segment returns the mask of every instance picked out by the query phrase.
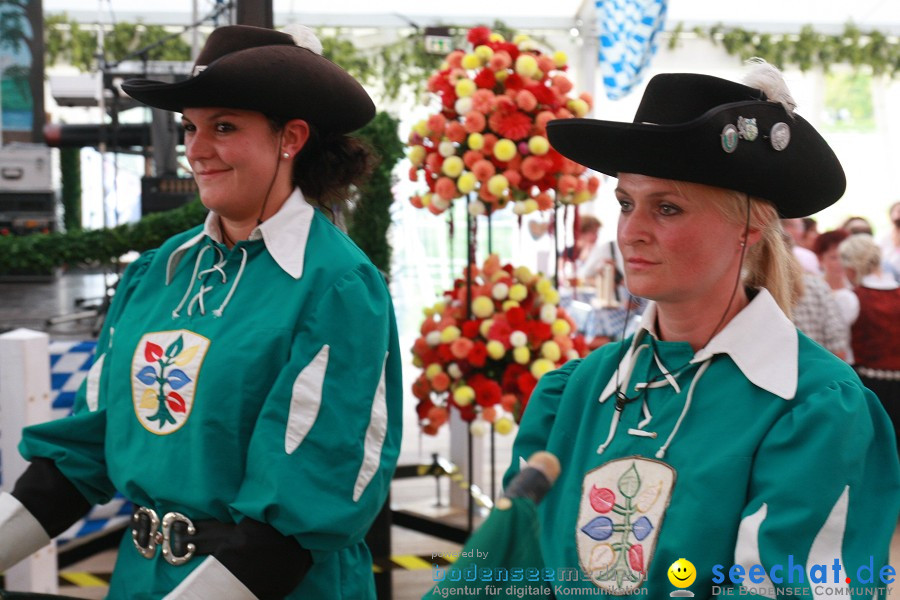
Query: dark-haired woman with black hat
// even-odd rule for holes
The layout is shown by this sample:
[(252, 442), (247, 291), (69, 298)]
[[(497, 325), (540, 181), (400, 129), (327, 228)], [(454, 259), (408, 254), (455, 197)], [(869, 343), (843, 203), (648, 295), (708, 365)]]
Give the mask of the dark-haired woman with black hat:
[(73, 417), (24, 430), (21, 451), (32, 463), (11, 494), (0, 495), (0, 569), (17, 562), (118, 490), (136, 506), (132, 524), (120, 547), (108, 597), (126, 599), (374, 598), (371, 557), (362, 538), (385, 501), (399, 451), (401, 415), (401, 367), (392, 301), (382, 275), (324, 213), (344, 201), (371, 166), (368, 151), (347, 134), (372, 119), (375, 107), (361, 85), (320, 54), (321, 47), (308, 29), (295, 35), (242, 25), (218, 28), (210, 36), (189, 79), (172, 84), (141, 80), (126, 82), (122, 88), (142, 103), (182, 113), (186, 151), (204, 204), (211, 210), (204, 225), (176, 236), (130, 265), (119, 285), (99, 342), (96, 361), (79, 393)]
[(821, 596), (884, 588), (885, 580), (859, 575), (861, 566), (878, 572), (888, 561), (888, 549), (900, 509), (900, 474), (891, 425), (878, 401), (850, 367), (797, 331), (787, 316), (794, 292), (792, 264), (782, 238), (778, 217), (802, 217), (838, 201), (846, 186), (843, 171), (833, 152), (810, 124), (797, 115), (779, 72), (765, 63), (756, 65), (745, 85), (698, 74), (662, 74), (650, 80), (633, 124), (577, 119), (550, 122), (548, 132), (552, 145), (565, 156), (618, 179), (618, 242), (624, 258), (626, 283), (631, 293), (652, 300), (635, 335), (542, 377), (522, 421), (506, 482), (519, 470), (519, 459), (545, 449), (560, 457), (561, 475), (540, 506), (543, 557), (550, 573), (579, 570), (564, 595), (591, 593), (600, 597), (641, 593), (651, 597), (741, 595), (777, 598), (799, 594)]

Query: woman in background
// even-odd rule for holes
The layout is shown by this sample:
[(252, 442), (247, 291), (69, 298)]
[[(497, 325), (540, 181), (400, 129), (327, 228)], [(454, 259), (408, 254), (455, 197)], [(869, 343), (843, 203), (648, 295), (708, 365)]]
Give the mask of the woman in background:
[(859, 302), (859, 314), (851, 329), (851, 341), (853, 349), (854, 367), (865, 385), (877, 395), (890, 416), (896, 431), (900, 425), (900, 285), (881, 269), (881, 250), (869, 234), (857, 234), (849, 237), (839, 244), (838, 251)]

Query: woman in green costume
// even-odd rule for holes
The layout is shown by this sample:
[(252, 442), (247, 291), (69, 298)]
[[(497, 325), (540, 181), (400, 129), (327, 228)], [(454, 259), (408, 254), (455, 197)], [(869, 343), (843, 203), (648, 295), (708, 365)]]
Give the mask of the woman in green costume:
[(663, 74), (651, 79), (632, 124), (573, 118), (548, 124), (549, 140), (562, 155), (617, 179), (616, 195), (621, 208), (617, 234), (630, 293), (652, 300), (634, 337), (606, 346), (543, 377), (531, 399), (516, 440), (507, 482), (518, 472), (520, 461), (543, 449), (558, 455), (562, 473), (540, 506), (542, 553), (557, 597), (588, 593), (592, 598), (643, 593), (651, 597), (743, 595), (772, 598), (874, 593), (894, 584), (887, 552), (900, 510), (900, 474), (892, 427), (877, 399), (847, 365), (797, 331), (787, 317), (797, 290), (778, 219), (808, 216), (836, 202), (845, 190), (845, 177), (837, 157), (811, 125), (797, 114), (779, 71), (762, 62), (751, 71), (744, 85), (700, 74)]
[(0, 496), (0, 570), (30, 554), (117, 490), (136, 505), (132, 526), (121, 543), (108, 597), (126, 599), (375, 598), (371, 559), (363, 538), (386, 498), (401, 443), (401, 366), (393, 307), (383, 276), (328, 216), (367, 174), (372, 163), (368, 151), (348, 134), (374, 117), (374, 106), (363, 88), (344, 71), (321, 56), (321, 46), (308, 29), (292, 34), (245, 26), (227, 26), (212, 32), (189, 78), (176, 84), (134, 79), (122, 88), (147, 105), (182, 113), (187, 157), (209, 214), (205, 224), (174, 237), (130, 264), (118, 287), (98, 347), (98, 355), (69, 418), (24, 430), (21, 451), (32, 463), (11, 494)]

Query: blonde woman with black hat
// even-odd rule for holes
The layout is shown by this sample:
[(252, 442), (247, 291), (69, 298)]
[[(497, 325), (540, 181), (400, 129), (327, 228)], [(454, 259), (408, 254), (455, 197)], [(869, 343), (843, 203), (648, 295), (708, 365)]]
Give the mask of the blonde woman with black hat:
[(633, 124), (574, 118), (548, 124), (550, 143), (566, 157), (618, 179), (616, 195), (621, 208), (617, 240), (624, 258), (626, 283), (631, 293), (651, 300), (636, 334), (542, 377), (522, 421), (506, 482), (518, 471), (521, 458), (545, 449), (560, 457), (561, 475), (540, 506), (543, 557), (550, 573), (577, 571), (576, 581), (560, 582), (555, 595), (594, 594), (598, 597), (632, 594), (710, 597), (742, 594), (773, 598), (804, 593), (815, 597), (886, 586), (878, 571), (888, 563), (888, 549), (900, 508), (900, 475), (892, 427), (882, 407), (850, 367), (797, 331), (787, 316), (797, 287), (778, 219), (810, 215), (839, 200), (846, 186), (841, 164), (822, 137), (797, 113), (778, 70), (758, 63), (744, 85), (700, 74), (663, 74), (649, 81)]
[(118, 490), (135, 505), (134, 519), (120, 546), (108, 597), (126, 599), (374, 598), (371, 557), (362, 538), (385, 501), (400, 446), (401, 365), (392, 303), (382, 275), (326, 215), (367, 173), (371, 161), (367, 150), (347, 135), (374, 117), (374, 104), (357, 81), (321, 55), (321, 46), (308, 29), (295, 35), (248, 26), (227, 26), (212, 32), (189, 78), (176, 84), (133, 79), (122, 86), (127, 93), (149, 105), (182, 113), (187, 157), (209, 214), (204, 225), (174, 237), (130, 265), (118, 287), (93, 365), (70, 418), (25, 430), (21, 450), (32, 463), (11, 494), (0, 496), (0, 570), (29, 554)]

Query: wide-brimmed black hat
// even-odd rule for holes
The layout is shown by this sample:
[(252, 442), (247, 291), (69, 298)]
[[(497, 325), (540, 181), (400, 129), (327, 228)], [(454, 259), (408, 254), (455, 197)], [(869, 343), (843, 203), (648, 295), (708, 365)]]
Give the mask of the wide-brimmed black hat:
[(762, 90), (712, 76), (682, 73), (656, 75), (649, 82), (632, 124), (590, 119), (566, 119), (550, 121), (547, 127), (550, 143), (561, 154), (594, 170), (615, 177), (621, 172), (705, 184), (739, 191), (773, 202), (782, 217), (802, 217), (815, 213), (837, 201), (844, 193), (846, 182), (841, 164), (828, 144), (808, 122), (798, 115), (789, 113), (780, 102), (769, 101)]
[(190, 107), (220, 107), (253, 110), (275, 118), (288, 119), (297, 118), (305, 120), (326, 132), (345, 133), (360, 128), (371, 120), (376, 112), (373, 102), (361, 85), (343, 69), (309, 48), (298, 46), (292, 35), (269, 29), (240, 25), (220, 27), (212, 32), (197, 59), (190, 78), (180, 82), (171, 83), (142, 79), (131, 79), (122, 84), (123, 90), (136, 99), (150, 106), (178, 112)]

